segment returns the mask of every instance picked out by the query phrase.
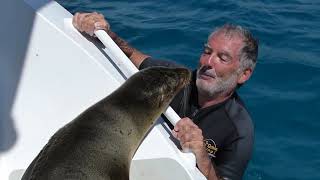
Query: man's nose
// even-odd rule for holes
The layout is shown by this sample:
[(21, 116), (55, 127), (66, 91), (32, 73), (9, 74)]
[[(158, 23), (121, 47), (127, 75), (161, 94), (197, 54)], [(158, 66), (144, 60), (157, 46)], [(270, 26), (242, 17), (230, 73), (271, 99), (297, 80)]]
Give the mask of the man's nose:
[(212, 53), (205, 59), (204, 64), (212, 66), (216, 63), (217, 55), (214, 53)]

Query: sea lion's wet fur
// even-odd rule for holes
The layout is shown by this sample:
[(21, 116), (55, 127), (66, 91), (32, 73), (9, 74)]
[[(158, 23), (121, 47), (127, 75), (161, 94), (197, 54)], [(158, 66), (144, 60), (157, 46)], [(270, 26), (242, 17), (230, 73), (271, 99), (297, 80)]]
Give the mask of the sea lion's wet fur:
[(130, 163), (133, 155), (141, 141), (154, 122), (167, 107), (174, 96), (180, 89), (190, 81), (191, 74), (188, 70), (181, 68), (152, 67), (141, 71), (137, 73), (130, 78), (114, 92), (110, 95), (91, 107), (81, 114), (75, 119), (56, 132), (27, 169), (22, 179), (24, 180), (37, 179), (53, 179), (57, 180), (70, 179), (88, 179), (97, 180), (101, 179), (120, 180), (128, 180)]

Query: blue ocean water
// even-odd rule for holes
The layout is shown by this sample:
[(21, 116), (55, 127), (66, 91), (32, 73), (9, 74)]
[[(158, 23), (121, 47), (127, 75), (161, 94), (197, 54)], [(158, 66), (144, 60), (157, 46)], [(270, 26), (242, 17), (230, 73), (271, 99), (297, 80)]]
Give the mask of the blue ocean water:
[(97, 11), (105, 15), (109, 21), (112, 29), (138, 49), (155, 57), (169, 59), (193, 68), (197, 65), (203, 45), (212, 29), (227, 22), (239, 24), (248, 27), (259, 38), (260, 44), (258, 65), (250, 81), (240, 89), (240, 93), (252, 115), (255, 126), (255, 140), (254, 155), (246, 172), (244, 179), (253, 180), (257, 179), (266, 180), (305, 180), (320, 180), (320, 120), (319, 116), (320, 110), (320, 47), (320, 0), (258, 0), (254, 1), (246, 0), (241, 1), (233, 0), (204, 0), (200, 1), (192, 0), (164, 0), (158, 1), (138, 0), (134, 1), (124, 0), (79, 0), (67, 1), (59, 0), (61, 4), (72, 13), (79, 11), (86, 12)]

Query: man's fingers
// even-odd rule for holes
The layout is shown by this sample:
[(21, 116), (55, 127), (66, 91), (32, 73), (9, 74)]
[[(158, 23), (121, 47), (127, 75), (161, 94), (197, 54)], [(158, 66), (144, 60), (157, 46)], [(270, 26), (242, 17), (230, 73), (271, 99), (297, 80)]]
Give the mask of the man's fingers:
[(102, 30), (109, 31), (110, 27), (110, 25), (105, 21), (103, 20), (105, 19), (101, 20), (100, 20), (94, 23), (95, 31), (100, 30)]
[(183, 130), (188, 127), (191, 126), (192, 126), (193, 122), (188, 118), (182, 118), (182, 119), (178, 121), (174, 128), (176, 129)]
[(191, 134), (187, 133), (182, 134), (178, 135), (180, 143), (183, 143), (192, 141), (192, 139)]
[(81, 23), (81, 18), (82, 18), (84, 14), (89, 14), (87, 13), (81, 13), (77, 12), (77, 14), (76, 12), (72, 20), (73, 25), (80, 31), (81, 31), (81, 27), (80, 26), (82, 22)]
[(72, 23), (75, 28), (78, 29), (77, 18), (79, 14), (78, 12), (76, 13), (75, 14), (72, 19)]
[(177, 139), (181, 142), (181, 141), (184, 142), (188, 140), (189, 138), (190, 140), (189, 134), (190, 136), (190, 126), (183, 126), (179, 128), (178, 129), (180, 130), (176, 131), (177, 135)]
[(87, 20), (86, 18), (91, 16), (95, 14), (97, 15), (97, 13), (77, 13), (79, 12), (75, 13), (75, 14), (72, 21), (73, 25), (80, 31), (82, 32), (86, 30), (83, 28), (87, 27), (85, 25)]
[(203, 155), (205, 151), (203, 139), (202, 130), (195, 124), (193, 122), (190, 118), (182, 118), (182, 119), (178, 121), (178, 122), (174, 128), (173, 132), (173, 136), (179, 140), (183, 151), (186, 152), (190, 152), (190, 151), (194, 152), (199, 158), (202, 153)]
[(172, 133), (173, 137), (176, 138), (177, 138), (177, 133), (178, 131), (174, 129), (173, 128)]
[(181, 129), (180, 128), (177, 124), (176, 127), (175, 125), (173, 130), (177, 132)]
[(192, 127), (193, 128), (191, 128), (187, 131), (183, 133), (178, 132), (177, 135), (178, 138), (181, 143), (195, 141), (203, 141), (202, 131), (200, 129)]
[(195, 124), (194, 123), (190, 118), (184, 117), (186, 118), (183, 118), (177, 122), (176, 126), (180, 128), (187, 127), (187, 126), (194, 127), (199, 127)]
[(90, 30), (89, 31), (90, 27), (90, 20), (91, 20), (90, 18), (92, 14), (90, 13), (84, 13), (80, 15), (79, 16), (79, 24), (81, 32), (86, 32), (87, 34)]
[(95, 21), (94, 18), (90, 17), (84, 17), (87, 19), (84, 19), (83, 26), (83, 30), (88, 34), (92, 36), (94, 32), (95, 27), (94, 26)]
[(181, 144), (182, 150), (182, 151), (186, 153), (189, 152), (193, 152), (191, 148), (189, 147), (191, 147), (191, 143), (189, 142)]
[(181, 145), (183, 151), (185, 152), (189, 152), (191, 151), (195, 153), (196, 155), (199, 151), (203, 150), (204, 146), (202, 141), (194, 141), (190, 142), (186, 142), (182, 144)]
[(76, 13), (74, 16), (73, 21), (73, 25), (81, 32), (85, 32), (90, 35), (92, 36), (96, 30), (100, 30), (102, 29), (108, 31), (110, 28), (110, 26), (106, 20), (105, 20), (103, 15), (96, 12), (92, 12), (94, 13)]

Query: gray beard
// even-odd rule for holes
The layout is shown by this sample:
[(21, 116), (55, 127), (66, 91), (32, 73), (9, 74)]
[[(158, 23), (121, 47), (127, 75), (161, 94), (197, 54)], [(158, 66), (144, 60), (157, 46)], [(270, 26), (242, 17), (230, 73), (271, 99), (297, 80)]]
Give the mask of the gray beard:
[(197, 78), (196, 83), (199, 95), (200, 94), (202, 94), (213, 98), (227, 94), (234, 90), (237, 85), (237, 77), (238, 73), (236, 72), (232, 74), (227, 79), (223, 79), (220, 77), (216, 77), (216, 79), (215, 83), (208, 84), (210, 83), (207, 82), (203, 82), (205, 81)]

